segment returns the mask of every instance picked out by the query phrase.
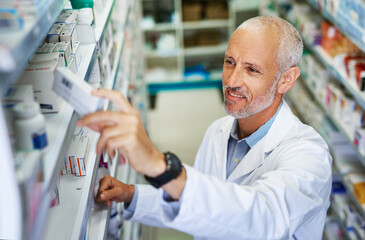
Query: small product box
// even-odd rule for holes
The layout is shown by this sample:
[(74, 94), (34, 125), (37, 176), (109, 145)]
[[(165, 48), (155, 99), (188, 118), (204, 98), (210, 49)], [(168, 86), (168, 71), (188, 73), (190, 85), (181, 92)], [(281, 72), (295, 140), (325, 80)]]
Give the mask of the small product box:
[(71, 48), (74, 49), (75, 47), (75, 42), (77, 41), (76, 24), (74, 23), (70, 23), (72, 24), (67, 24), (64, 26), (60, 35), (60, 41), (63, 42), (70, 42), (71, 44)]
[(365, 129), (363, 128), (358, 128), (355, 133), (354, 144), (358, 147), (358, 151), (363, 155), (361, 156), (365, 156)]
[(68, 62), (71, 56), (71, 46), (70, 42), (60, 42), (56, 44), (56, 46), (53, 50), (53, 52), (58, 52), (59, 54), (59, 62), (58, 60), (59, 66), (68, 66)]
[(71, 141), (69, 149), (66, 155), (66, 165), (67, 173), (70, 174), (75, 174), (75, 167), (74, 169), (75, 163), (75, 155), (78, 147), (78, 143), (80, 138), (79, 136), (73, 136), (73, 137)]
[(53, 52), (54, 48), (56, 47), (56, 43), (45, 43), (35, 52), (38, 53), (49, 53)]
[(29, 85), (16, 85), (9, 88), (2, 100), (3, 103), (8, 104), (16, 104), (22, 102), (30, 102), (34, 101), (33, 86), (28, 84)]
[(18, 82), (19, 85), (29, 84), (33, 86), (34, 95), (35, 99), (40, 105), (42, 113), (51, 113), (58, 112), (62, 104), (62, 100), (58, 96), (57, 94), (52, 91), (53, 81), (54, 83), (55, 72), (58, 62), (56, 61), (50, 61), (52, 62), (47, 62), (33, 63), (29, 64), (25, 69)]
[(86, 166), (89, 152), (90, 148), (89, 139), (87, 136), (82, 136), (84, 137), (80, 137), (77, 149), (76, 148), (75, 159), (75, 170), (76, 176), (85, 176), (86, 174)]
[(78, 11), (77, 10), (73, 10), (69, 9), (67, 10), (63, 10), (63, 11), (56, 20), (55, 23), (60, 23), (69, 24), (76, 23), (76, 20)]
[(72, 52), (71, 54), (74, 59), (76, 68), (76, 72), (78, 71), (81, 61), (82, 57), (81, 55), (80, 46), (79, 48), (80, 42), (78, 41), (76, 41), (73, 50), (72, 48)]
[(59, 57), (59, 54), (56, 52), (49, 52), (47, 53), (37, 53), (33, 55), (29, 61), (29, 63), (38, 63), (43, 62), (58, 61)]
[(62, 31), (62, 30), (65, 25), (64, 23), (55, 23), (50, 30), (47, 35), (48, 41), (50, 43), (60, 42), (60, 35)]
[(104, 99), (93, 96), (90, 92), (94, 89), (89, 84), (78, 77), (77, 75), (67, 68), (63, 67), (59, 67), (56, 71), (56, 75), (52, 90), (56, 93), (71, 105), (80, 116), (83, 116), (90, 113), (101, 110), (104, 104)]
[(66, 160), (67, 160), (65, 157), (65, 162), (64, 160), (61, 164), (61, 175), (67, 175), (68, 174), (66, 166)]

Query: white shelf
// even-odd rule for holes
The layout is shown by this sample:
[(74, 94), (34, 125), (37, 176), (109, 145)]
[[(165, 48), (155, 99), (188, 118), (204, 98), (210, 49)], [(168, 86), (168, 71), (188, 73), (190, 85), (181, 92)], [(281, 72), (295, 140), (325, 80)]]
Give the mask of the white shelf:
[(181, 50), (177, 49), (173, 49), (171, 50), (150, 50), (146, 52), (145, 53), (145, 57), (150, 58), (174, 58), (180, 56), (182, 54)]
[[(69, 139), (66, 139), (67, 129), (68, 129), (74, 112), (72, 107), (65, 102), (64, 101), (62, 108), (58, 113), (54, 114), (45, 114), (46, 122), (47, 137), (49, 144), (47, 151), (44, 156), (44, 181), (45, 191), (51, 190), (50, 189), (53, 181), (60, 173), (56, 171), (60, 170), (57, 166), (58, 161), (63, 147), (68, 144)], [(91, 44), (89, 45), (80, 45), (81, 51), (82, 59), (79, 70), (77, 75), (84, 79), (88, 72), (91, 71), (91, 67), (90, 63), (95, 55), (96, 57), (95, 50), (96, 44)]]
[(55, 20), (64, 7), (67, 1), (63, 0), (51, 0), (45, 2), (49, 5), (43, 8), (46, 9), (39, 14), (38, 18), (33, 21), (24, 21), (24, 25), (23, 29), (16, 31), (2, 32), (0, 35), (0, 77), (2, 86), (6, 86), (0, 88), (1, 91), (5, 91), (7, 86), (15, 82), (22, 72), (32, 54), (33, 54), (43, 40)]
[(95, 133), (93, 141), (92, 140), (86, 170), (86, 176), (80, 177), (73, 175), (67, 175), (61, 176), (59, 188), (59, 194), (60, 204), (57, 206), (50, 209), (46, 228), (45, 239), (82, 239), (85, 232), (91, 202), (94, 195), (95, 177), (96, 171), (98, 168), (99, 159), (96, 155), (94, 145), (95, 147), (99, 135)]
[(170, 31), (174, 31), (176, 29), (178, 25), (174, 23), (158, 23), (153, 26), (148, 28), (144, 28), (143, 31), (146, 32), (153, 32)]
[(184, 55), (187, 56), (194, 56), (211, 55), (224, 54), (227, 48), (227, 43), (213, 46), (207, 46), (195, 47), (185, 48), (184, 51)]
[(109, 20), (112, 13), (113, 7), (115, 3), (115, 0), (107, 0), (107, 2), (105, 6), (104, 5), (103, 13), (100, 15), (96, 14), (95, 17), (95, 34), (96, 40), (100, 46), (102, 45), (102, 41), (104, 37), (105, 32), (107, 28), (105, 26), (107, 25), (108, 21)]
[(231, 23), (229, 19), (220, 19), (218, 20), (209, 20), (195, 21), (191, 21), (183, 22), (183, 29), (186, 30), (201, 29), (216, 28), (220, 28), (229, 27)]

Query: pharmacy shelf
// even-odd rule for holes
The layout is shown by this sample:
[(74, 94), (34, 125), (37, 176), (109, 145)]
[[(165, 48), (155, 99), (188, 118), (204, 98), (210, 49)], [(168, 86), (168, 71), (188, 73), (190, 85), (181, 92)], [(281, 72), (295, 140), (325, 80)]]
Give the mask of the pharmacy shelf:
[(146, 32), (158, 32), (171, 31), (175, 31), (178, 25), (174, 23), (158, 23), (154, 25), (155, 26), (144, 28), (143, 31)]
[[(88, 239), (91, 240), (95, 239), (96, 240), (101, 240), (106, 239), (107, 232), (109, 219), (110, 217), (110, 212), (111, 208), (106, 206), (107, 205), (96, 205), (90, 209), (89, 218), (89, 222), (87, 230)], [(118, 165), (119, 155), (118, 153), (112, 160), (112, 164), (109, 171), (109, 175), (113, 177), (117, 176), (116, 175), (116, 170)], [(109, 157), (106, 157), (106, 161), (109, 161)], [(98, 185), (98, 183), (95, 184)]]
[(353, 81), (351, 81), (347, 75), (346, 76), (345, 70), (335, 66), (333, 58), (326, 53), (323, 49), (323, 48), (319, 46), (315, 46), (308, 41), (307, 39), (303, 38), (306, 47), (318, 58), (335, 77), (350, 93), (354, 98), (359, 105), (364, 109), (365, 109), (365, 92), (361, 92)]
[(302, 81), (312, 95), (314, 99), (325, 113), (331, 120), (332, 122), (336, 127), (346, 138), (349, 143), (349, 144), (353, 149), (356, 152), (357, 156), (364, 166), (365, 166), (365, 156), (362, 155), (358, 150), (357, 146), (354, 145), (353, 140), (350, 136), (350, 134), (348, 130), (343, 124), (340, 119), (334, 116), (328, 108), (324, 105), (323, 100), (319, 99), (319, 98), (315, 92), (305, 79), (302, 79), (305, 81)]
[(216, 28), (220, 28), (229, 27), (231, 23), (232, 22), (228, 19), (221, 19), (217, 20), (208, 20), (183, 22), (183, 30), (190, 30), (203, 29)]
[[(340, 175), (343, 183), (347, 191), (347, 194), (352, 202), (355, 206), (358, 211), (359, 212), (363, 219), (365, 219), (365, 210), (364, 208), (365, 206), (359, 203), (359, 202), (355, 196), (352, 190), (353, 188), (351, 183), (347, 177), (345, 176)], [(338, 170), (335, 171), (339, 172)]]
[(106, 26), (108, 25), (110, 17), (111, 17), (114, 6), (116, 0), (108, 0), (105, 6), (104, 6), (102, 14), (99, 16), (100, 15), (95, 15), (95, 34), (96, 40), (98, 44), (98, 49), (102, 49), (101, 48), (107, 28)]
[(180, 56), (181, 56), (182, 52), (180, 49), (174, 49), (170, 50), (150, 50), (145, 52), (145, 57), (148, 58), (174, 58)]
[(184, 49), (184, 55), (189, 57), (207, 55), (211, 55), (224, 54), (227, 48), (227, 43), (223, 44), (212, 46), (191, 47)]
[(45, 10), (39, 14), (38, 19), (31, 21), (25, 21), (23, 29), (16, 31), (2, 32), (0, 35), (0, 63), (1, 95), (6, 91), (8, 86), (16, 81), (21, 74), (31, 56), (36, 50), (48, 32), (53, 23), (64, 7), (67, 1), (65, 0), (51, 0), (49, 1), (45, 1), (48, 6), (44, 8)]
[(49, 213), (48, 220), (46, 224), (46, 230), (44, 239), (83, 239), (87, 226), (91, 203), (94, 197), (96, 173), (97, 171), (100, 157), (97, 156), (95, 149), (99, 134), (95, 133), (90, 137), (89, 155), (87, 161), (86, 172), (86, 176), (80, 177), (71, 174), (62, 176), (60, 179), (59, 188), (59, 198), (60, 202), (58, 206), (49, 209)]
[[(58, 113), (54, 114), (45, 114), (47, 135), (50, 145), (46, 152), (44, 156), (44, 180), (45, 190), (47, 191), (54, 186), (55, 180), (59, 174), (60, 170), (59, 162), (59, 158), (63, 158), (64, 155), (61, 155), (63, 149), (65, 152), (68, 148), (68, 144), (71, 138), (71, 136), (67, 139), (67, 129), (71, 128), (76, 124), (77, 116), (74, 112), (72, 107), (65, 102), (64, 101), (62, 108)], [(88, 45), (80, 45), (80, 48), (82, 59), (79, 70), (77, 74), (81, 79), (85, 79), (87, 82), (93, 66), (93, 64), (96, 58), (96, 44), (90, 44)]]
[[(342, 10), (339, 9), (336, 17), (332, 16), (326, 9), (322, 8), (318, 2), (319, 1), (311, 0), (307, 0), (308, 3), (319, 12), (329, 21), (333, 23), (340, 31), (348, 37), (349, 37), (351, 41), (355, 44), (364, 52), (365, 52), (365, 30), (363, 29), (359, 29), (357, 28), (357, 32), (356, 34), (350, 31), (350, 29), (355, 28), (356, 28), (355, 26), (351, 21), (350, 19), (346, 19), (343, 16)], [(340, 20), (343, 19), (345, 20)]]
[(343, 218), (342, 220), (338, 214), (338, 210), (333, 207), (333, 205), (330, 205), (330, 209), (333, 214), (334, 218), (336, 219), (339, 224), (339, 226), (344, 235), (344, 239), (347, 240), (351, 240), (354, 239), (350, 237), (350, 234), (345, 226)]

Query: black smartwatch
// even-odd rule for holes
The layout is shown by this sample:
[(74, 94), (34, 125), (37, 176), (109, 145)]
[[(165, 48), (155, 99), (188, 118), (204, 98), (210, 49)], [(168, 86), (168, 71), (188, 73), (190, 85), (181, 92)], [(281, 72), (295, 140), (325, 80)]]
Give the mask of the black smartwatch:
[(152, 178), (145, 175), (145, 179), (153, 186), (156, 188), (160, 188), (163, 185), (178, 177), (181, 174), (182, 170), (182, 166), (181, 162), (178, 157), (174, 154), (169, 152), (165, 152), (164, 155), (165, 161), (167, 165), (166, 171), (160, 175), (156, 177)]

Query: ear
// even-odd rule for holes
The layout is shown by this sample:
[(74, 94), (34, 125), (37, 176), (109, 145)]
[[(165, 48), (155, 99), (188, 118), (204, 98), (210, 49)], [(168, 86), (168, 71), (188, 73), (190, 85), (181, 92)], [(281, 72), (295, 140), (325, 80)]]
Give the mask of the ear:
[(290, 89), (293, 85), (300, 74), (300, 70), (299, 67), (295, 66), (296, 67), (291, 67), (291, 68), (284, 72), (279, 81), (277, 91), (279, 92), (277, 93), (283, 94), (290, 90)]

